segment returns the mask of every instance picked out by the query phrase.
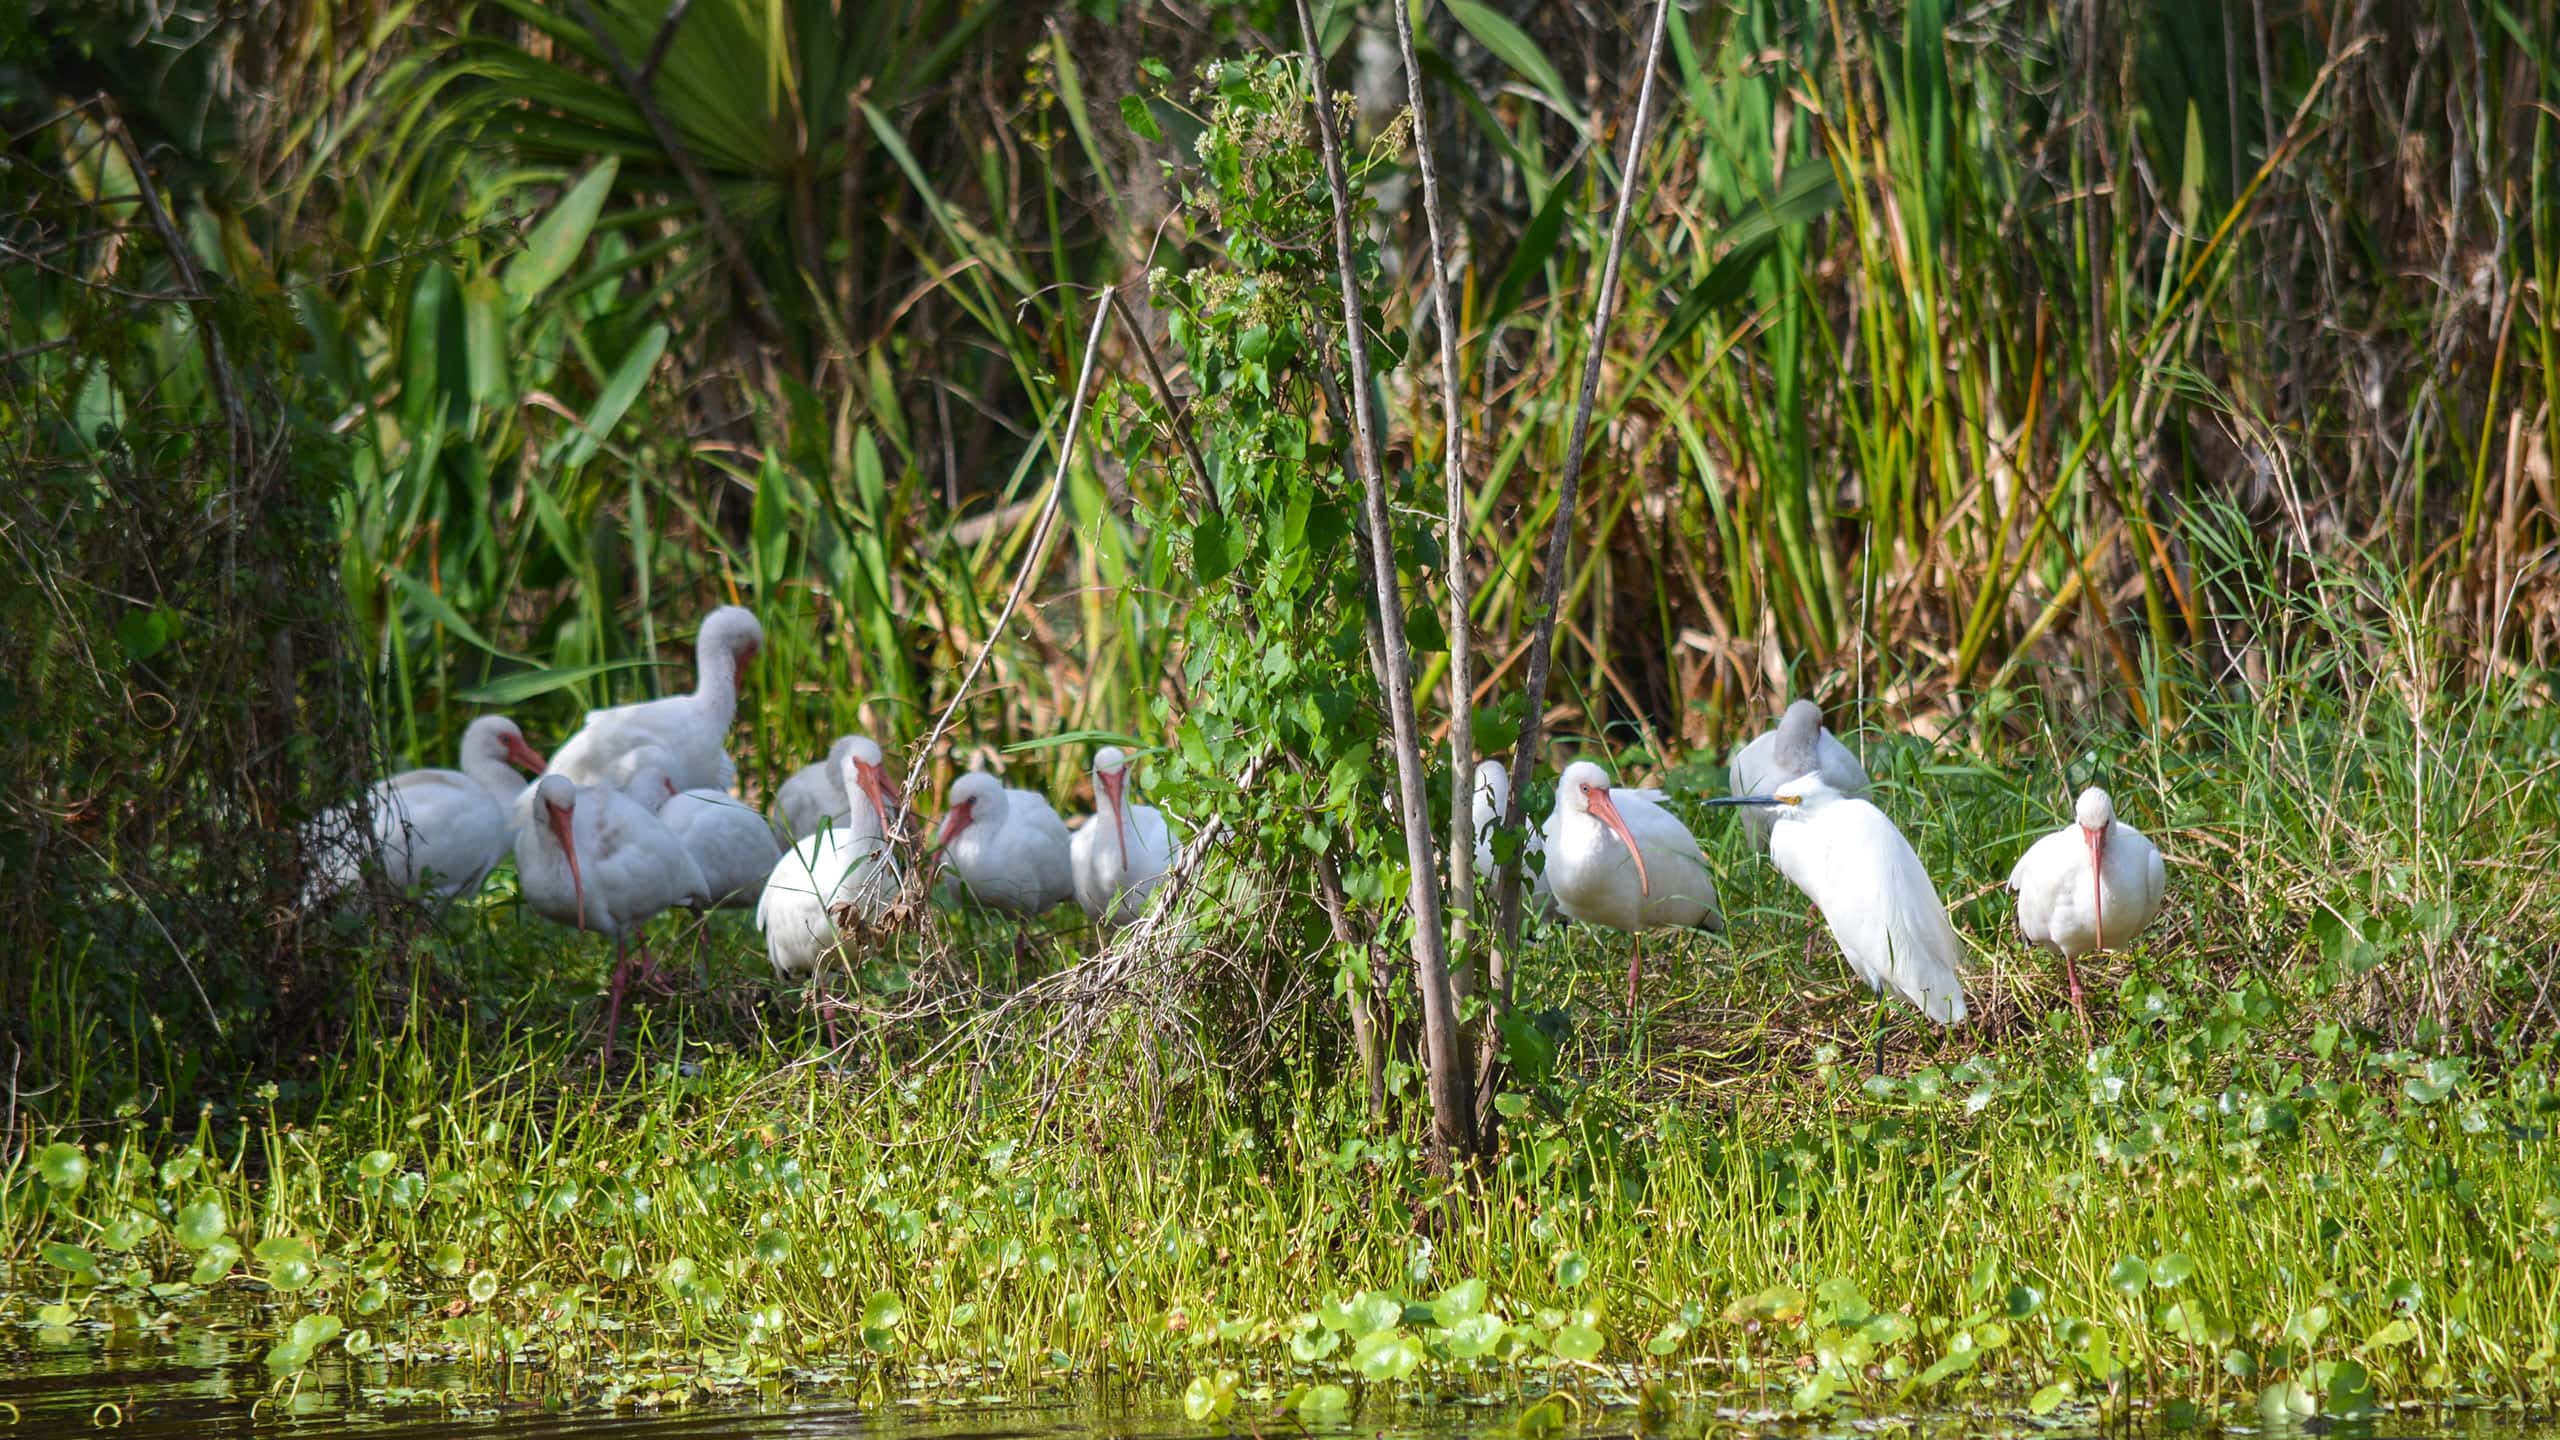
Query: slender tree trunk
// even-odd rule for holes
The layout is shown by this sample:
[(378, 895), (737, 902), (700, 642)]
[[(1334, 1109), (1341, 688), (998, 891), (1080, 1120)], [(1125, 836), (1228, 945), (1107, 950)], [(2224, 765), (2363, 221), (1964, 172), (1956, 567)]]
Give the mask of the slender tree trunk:
[(1323, 77), (1323, 62), (1307, 0), (1296, 0), (1317, 132), (1333, 203), (1335, 251), (1343, 303), (1354, 464), (1361, 477), (1380, 639), (1380, 678), (1387, 700), (1397, 771), (1399, 807), (1408, 850), (1413, 956), (1423, 1012), (1427, 1080), (1433, 1113), (1432, 1153), (1446, 1167), (1473, 1153), (1475, 1136), (1473, 1076), (1449, 973), (1440, 897), (1392, 529), (1376, 440), (1380, 432), (1357, 274), (1348, 178)]
[(1448, 593), (1448, 710), (1450, 722), (1451, 818), (1446, 860), (1450, 903), (1449, 950), (1461, 995), (1472, 989), (1475, 967), (1469, 946), (1476, 904), (1472, 811), (1474, 756), (1472, 739), (1471, 610), (1469, 590), (1465, 427), (1461, 412), (1459, 352), (1436, 165), (1421, 74), (1416, 56), (1412, 7), (1401, 0), (1393, 4), (1412, 120), (1428, 234), (1444, 428), (1445, 520), (1443, 571)]

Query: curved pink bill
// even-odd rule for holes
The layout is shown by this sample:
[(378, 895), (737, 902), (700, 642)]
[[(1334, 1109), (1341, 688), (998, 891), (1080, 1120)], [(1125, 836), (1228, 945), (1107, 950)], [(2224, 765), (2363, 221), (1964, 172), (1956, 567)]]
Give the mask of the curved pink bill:
[(964, 802), (946, 813), (941, 823), (936, 843), (936, 853), (947, 850), (952, 841), (972, 823), (971, 814), (974, 802)]
[(2106, 836), (2105, 829), (2093, 830), (2083, 826), (2083, 836), (2089, 853), (2092, 872), (2093, 922), (2095, 929), (2095, 949), (2105, 950), (2103, 922), (2103, 864)]
[(892, 802), (903, 803), (903, 796), (886, 779), (880, 766), (866, 761), (855, 760), (857, 780), (872, 804), (885, 832), (889, 829)]
[(574, 899), (577, 910), (577, 928), (583, 932), (585, 919), (581, 868), (574, 841), (571, 811), (546, 805), (549, 826), (565, 856), (572, 874)]
[(519, 736), (510, 735), (503, 738), (502, 745), (509, 762), (528, 773), (539, 775), (547, 766), (543, 756)]
[(1097, 782), (1107, 794), (1112, 810), (1118, 844), (1124, 869), (1129, 865), (1129, 853), (1127, 841), (1127, 824), (1124, 800), (1126, 776), (1125, 771), (1097, 775)]
[(1585, 787), (1586, 801), (1588, 810), (1610, 827), (1626, 846), (1634, 861), (1639, 876), (1640, 895), (1649, 897), (1649, 878), (1643, 853), (1607, 791), (1599, 787)]

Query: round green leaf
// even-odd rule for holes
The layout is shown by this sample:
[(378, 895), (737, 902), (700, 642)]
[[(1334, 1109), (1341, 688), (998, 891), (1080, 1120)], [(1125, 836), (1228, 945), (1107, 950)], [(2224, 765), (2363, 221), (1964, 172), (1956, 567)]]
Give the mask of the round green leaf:
[(499, 1287), (498, 1278), (493, 1271), (485, 1268), (473, 1274), (468, 1283), (467, 1292), (474, 1304), (486, 1305), (494, 1299)]
[(68, 1273), (94, 1283), (98, 1277), (95, 1256), (85, 1247), (59, 1242), (49, 1242), (41, 1247), (40, 1254), (47, 1263)]
[(200, 1286), (211, 1286), (225, 1278), (241, 1260), (242, 1254), (238, 1246), (226, 1237), (211, 1242), (204, 1247), (190, 1276), (191, 1283)]
[(1556, 1331), (1553, 1350), (1559, 1357), (1576, 1362), (1588, 1362), (1596, 1359), (1603, 1347), (1603, 1338), (1595, 1328), (1581, 1324), (1569, 1324)]
[(2128, 1295), (2138, 1294), (2149, 1285), (2151, 1278), (2149, 1266), (2139, 1256), (2127, 1256), (2115, 1263), (2107, 1278), (2110, 1285)]
[(180, 1245), (189, 1250), (202, 1251), (227, 1234), (227, 1216), (219, 1198), (207, 1193), (180, 1209), (175, 1218), (174, 1235)]
[(757, 1259), (768, 1266), (778, 1266), (788, 1261), (794, 1250), (794, 1240), (790, 1233), (779, 1228), (766, 1228), (755, 1239), (754, 1249)]
[(1329, 1423), (1340, 1420), (1350, 1409), (1350, 1395), (1346, 1388), (1338, 1384), (1325, 1383), (1307, 1387), (1298, 1398), (1297, 1410), (1302, 1421), (1311, 1424)]
[(883, 1289), (872, 1294), (866, 1302), (861, 1322), (865, 1329), (893, 1332), (902, 1325), (904, 1316), (903, 1303), (894, 1292)]
[(66, 1193), (75, 1193), (83, 1187), (89, 1172), (89, 1163), (79, 1148), (67, 1143), (56, 1142), (39, 1151), (35, 1159), (35, 1171), (52, 1189)]

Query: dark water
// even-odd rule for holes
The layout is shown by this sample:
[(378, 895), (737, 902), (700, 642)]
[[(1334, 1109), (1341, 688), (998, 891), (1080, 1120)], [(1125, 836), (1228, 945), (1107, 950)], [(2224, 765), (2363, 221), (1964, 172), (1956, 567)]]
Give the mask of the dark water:
[[(0, 1440), (63, 1436), (184, 1437), (195, 1440), (287, 1434), (377, 1437), (644, 1437), (648, 1440), (692, 1440), (696, 1437), (872, 1437), (876, 1440), (1160, 1440), (1213, 1435), (1293, 1436), (1308, 1433), (1295, 1418), (1245, 1400), (1227, 1423), (1191, 1423), (1176, 1404), (906, 1402), (869, 1406), (847, 1399), (795, 1398), (787, 1386), (653, 1409), (563, 1408), (545, 1402), (538, 1371), (507, 1373), (437, 1364), (393, 1366), (333, 1354), (315, 1363), (302, 1386), (317, 1408), (293, 1415), (272, 1400), (252, 1413), (271, 1385), (261, 1360), (270, 1337), (231, 1328), (61, 1333), (11, 1327), (0, 1339)], [(1870, 1434), (2044, 1436), (2071, 1434), (2014, 1416), (1939, 1414), (1889, 1421), (1811, 1421), (1700, 1405), (1670, 1416), (1653, 1434), (1687, 1439), (1756, 1433), (1843, 1440)], [(1369, 1403), (1332, 1434), (1421, 1440), (1519, 1440), (1516, 1405)], [(2539, 1440), (2560, 1435), (2560, 1424), (2507, 1412), (2461, 1410), (2389, 1416), (2352, 1425), (2308, 1427), (2349, 1440)], [(1620, 1408), (1588, 1411), (1566, 1429), (1573, 1438), (1634, 1435), (1636, 1414)], [(516, 1398), (492, 1400), (493, 1388)]]

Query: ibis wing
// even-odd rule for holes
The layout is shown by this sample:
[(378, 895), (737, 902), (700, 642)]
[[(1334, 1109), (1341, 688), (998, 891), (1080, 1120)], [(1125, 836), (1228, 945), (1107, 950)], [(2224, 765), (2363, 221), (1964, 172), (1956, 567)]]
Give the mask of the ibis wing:
[(2021, 931), (2032, 944), (2051, 941), (2055, 909), (2062, 890), (2077, 868), (2085, 864), (2086, 852), (2071, 826), (2046, 834), (2020, 856), (2009, 875), (2008, 886), (2017, 892)]

